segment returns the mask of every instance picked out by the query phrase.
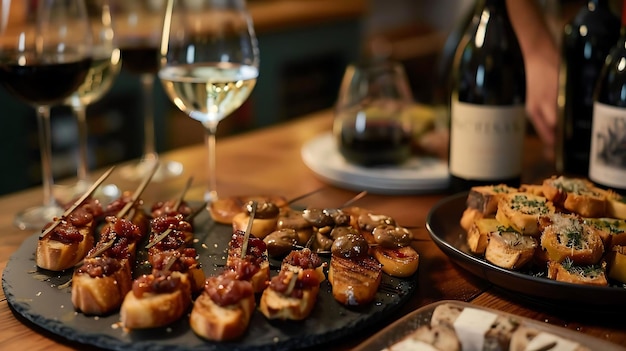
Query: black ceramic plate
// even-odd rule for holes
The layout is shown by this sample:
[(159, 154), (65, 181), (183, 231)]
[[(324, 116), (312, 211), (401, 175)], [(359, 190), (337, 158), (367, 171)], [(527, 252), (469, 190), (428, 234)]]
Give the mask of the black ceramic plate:
[[(70, 288), (59, 288), (71, 278), (71, 272), (61, 274), (38, 270), (35, 264), (34, 255), (38, 235), (34, 234), (25, 240), (19, 249), (12, 255), (3, 273), (2, 284), (6, 298), (13, 310), (31, 322), (58, 335), (77, 342), (115, 350), (283, 350), (313, 346), (332, 341), (354, 333), (388, 316), (407, 300), (416, 287), (416, 278), (399, 279), (384, 275), (380, 289), (372, 303), (357, 309), (349, 309), (335, 301), (327, 281), (322, 283), (317, 302), (312, 314), (305, 321), (269, 321), (258, 311), (254, 313), (247, 333), (239, 341), (220, 343), (205, 341), (196, 336), (189, 326), (187, 317), (167, 327), (141, 331), (126, 332), (119, 327), (119, 317), (117, 313), (103, 317), (89, 317), (74, 311), (71, 301)], [(207, 276), (217, 274), (225, 263), (225, 251), (232, 232), (231, 226), (215, 225), (207, 212), (198, 215), (195, 221), (198, 253)], [(276, 261), (272, 261), (274, 275), (280, 264)]]
[(502, 268), (487, 262), (484, 258), (471, 254), (466, 243), (466, 232), (460, 227), (459, 222), (466, 205), (467, 191), (443, 199), (432, 208), (427, 218), (427, 228), (432, 239), (444, 253), (461, 266), (476, 275), (487, 280), (497, 286), (514, 292), (521, 293), (527, 296), (549, 304), (564, 305), (568, 302), (576, 303), (577, 307), (588, 307), (592, 309), (599, 307), (607, 307), (606, 311), (612, 311), (616, 312), (621, 309), (615, 307), (626, 307), (626, 288), (621, 284), (613, 284), (603, 287), (582, 285), (555, 281), (547, 278), (544, 271), (540, 270), (514, 271)]
[(416, 310), (396, 321), (371, 337), (357, 347), (352, 351), (379, 351), (396, 343), (414, 331), (421, 326), (429, 324), (434, 310), (438, 305), (447, 304), (462, 308), (469, 307), (486, 311), (503, 316), (505, 316), (512, 320), (517, 320), (521, 325), (546, 332), (578, 343), (592, 350), (615, 351), (622, 351), (626, 350), (616, 344), (597, 338), (575, 331), (522, 317), (512, 314), (464, 302), (448, 300), (444, 300), (424, 306)]

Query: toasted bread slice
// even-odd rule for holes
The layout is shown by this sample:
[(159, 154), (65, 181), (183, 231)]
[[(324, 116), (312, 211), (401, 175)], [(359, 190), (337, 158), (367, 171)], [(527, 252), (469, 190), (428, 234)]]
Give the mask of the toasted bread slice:
[(585, 218), (585, 223), (590, 225), (599, 229), (598, 233), (605, 245), (605, 251), (609, 251), (614, 245), (626, 245), (626, 220), (609, 218)]
[[(263, 239), (269, 234), (277, 229), (278, 216), (271, 218), (254, 218), (252, 221), (252, 225), (250, 231), (251, 234), (258, 238)], [(232, 223), (233, 231), (246, 231), (250, 217), (247, 212), (241, 212), (233, 216)]]
[(609, 217), (621, 219), (626, 220), (626, 198), (609, 189), (606, 193), (608, 202), (607, 203), (607, 211), (606, 215)]
[(510, 227), (524, 235), (538, 236), (541, 234), (538, 225), (538, 220), (539, 216), (555, 213), (555, 207), (547, 198), (536, 195), (524, 193), (514, 193), (506, 195), (500, 199), (497, 212), (495, 218), (505, 227)]
[(485, 259), (494, 264), (503, 268), (515, 270), (526, 265), (531, 260), (538, 245), (537, 241), (534, 237), (523, 235), (517, 232), (510, 230), (504, 230), (502, 231), (492, 231), (489, 235), (489, 240), (485, 252)]
[(319, 286), (315, 286), (302, 291), (302, 296), (298, 298), (284, 295), (270, 288), (264, 290), (260, 300), (259, 310), (267, 319), (294, 320), (302, 320), (309, 316), (315, 305), (319, 291)]
[(207, 340), (218, 341), (234, 340), (242, 336), (247, 329), (251, 317), (256, 305), (254, 294), (250, 294), (245, 296), (236, 303), (224, 306), (220, 306), (212, 300), (208, 294), (202, 293), (195, 301), (191, 312), (189, 321), (191, 329), (199, 336)]
[(179, 284), (175, 290), (162, 293), (144, 293), (142, 296), (138, 297), (133, 290), (127, 293), (120, 308), (120, 320), (123, 326), (128, 329), (143, 329), (159, 327), (168, 325), (174, 322), (183, 316), (187, 312), (191, 302), (191, 285), (186, 274), (178, 272), (171, 272), (172, 276), (178, 280)]
[(462, 228), (466, 231), (469, 231), (475, 221), (482, 219), (480, 218), (485, 218), (485, 215), (484, 215), (478, 210), (474, 208), (467, 207), (463, 212), (459, 223), (461, 227)]
[(92, 233), (86, 233), (86, 229), (81, 229), (80, 231), (83, 238), (80, 242), (65, 243), (52, 239), (48, 237), (38, 240), (36, 251), (36, 263), (38, 267), (53, 271), (62, 271), (73, 267), (80, 262), (94, 245), (94, 238)]
[(354, 306), (358, 306), (366, 304), (370, 302), (374, 299), (382, 278), (382, 269), (380, 263), (373, 258), (368, 256), (351, 259), (345, 258), (332, 254), (328, 274), (328, 280), (332, 287), (332, 293), (334, 298), (339, 302), (345, 305)]
[(626, 284), (626, 246), (617, 245), (612, 247), (611, 251), (607, 255), (607, 267), (608, 277), (615, 280)]
[(535, 195), (542, 196), (546, 197), (545, 196), (543, 189), (543, 185), (539, 184), (521, 184), (519, 188), (519, 192), (528, 193)]
[(556, 206), (561, 207), (568, 211), (578, 214), (584, 217), (601, 217), (606, 215), (607, 201), (606, 195), (604, 191), (594, 186), (591, 182), (586, 179), (578, 178), (570, 178), (562, 176), (558, 177), (554, 176), (544, 180), (542, 186), (546, 198), (553, 202)]
[(282, 261), (280, 272), (270, 282), (268, 288), (264, 290), (260, 300), (259, 310), (267, 319), (298, 320), (306, 319), (316, 304), (320, 283), (326, 279), (323, 270), (326, 265), (319, 256), (307, 248), (297, 251), (292, 251)]
[[(84, 215), (79, 220), (83, 218), (92, 218), (86, 223), (80, 223), (83, 225), (76, 225), (71, 216), (69, 220), (64, 219), (47, 235), (38, 240), (35, 257), (37, 266), (41, 268), (53, 271), (62, 271), (73, 267), (81, 261), (94, 246), (94, 227), (95, 221), (90, 213), (83, 210)], [(66, 235), (70, 235), (73, 239), (64, 240)]]
[(503, 195), (520, 191), (516, 188), (503, 184), (497, 185), (489, 185), (472, 187), (469, 192), (466, 202), (467, 208), (473, 208), (485, 215), (492, 215), (496, 213), (499, 200)]
[[(71, 300), (76, 310), (80, 311), (87, 315), (95, 315), (99, 316), (108, 314), (117, 311), (120, 307), (126, 295), (132, 288), (132, 277), (129, 260), (118, 260), (101, 257), (87, 258), (82, 266), (76, 269), (73, 274), (72, 281)], [(99, 276), (91, 276), (89, 267), (94, 266), (109, 267), (101, 270), (109, 274), (103, 274)]]
[(220, 198), (215, 201), (212, 201), (208, 208), (210, 214), (213, 220), (218, 223), (231, 225), (234, 216), (244, 211), (243, 207), (250, 201), (255, 201), (259, 203), (267, 202), (271, 202), (280, 208), (289, 204), (285, 197), (278, 195), (242, 195), (240, 196), (233, 196)]
[(479, 255), (483, 255), (485, 251), (488, 244), (489, 237), (489, 233), (499, 230), (499, 228), (503, 228), (501, 223), (494, 218), (482, 218), (474, 221), (474, 222), (467, 232), (466, 238), (470, 251), (475, 254)]
[(566, 214), (557, 213), (552, 215), (543, 217), (541, 221), (545, 220), (551, 224), (545, 226), (541, 238), (541, 247), (546, 251), (550, 261), (561, 262), (567, 259), (571, 260), (575, 265), (585, 265), (598, 263), (604, 252), (604, 244), (599, 234), (599, 229), (585, 223), (579, 216)]
[(419, 255), (415, 249), (410, 246), (406, 246), (398, 248), (385, 248), (379, 245), (372, 248), (371, 252), (374, 257), (382, 266), (382, 270), (389, 275), (395, 277), (408, 277), (412, 275), (417, 271), (419, 264)]
[(570, 261), (568, 260), (563, 262), (558, 262), (552, 261), (548, 262), (548, 278), (558, 281), (578, 284), (598, 286), (604, 286), (608, 285), (605, 270), (606, 269), (605, 265), (575, 265)]

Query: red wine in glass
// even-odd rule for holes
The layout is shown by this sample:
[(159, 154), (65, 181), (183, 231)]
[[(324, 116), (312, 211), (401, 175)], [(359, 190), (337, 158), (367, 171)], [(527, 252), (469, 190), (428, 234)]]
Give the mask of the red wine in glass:
[(349, 162), (365, 166), (390, 165), (400, 164), (408, 159), (411, 155), (411, 147), (412, 137), (411, 130), (399, 121), (391, 119), (376, 121), (368, 121), (362, 128), (355, 126), (352, 128), (345, 125), (340, 131), (339, 140), (339, 151)]
[(5, 63), (0, 64), (0, 81), (7, 91), (16, 97), (30, 104), (47, 105), (57, 103), (61, 101), (73, 93), (80, 85), (84, 80), (90, 66), (91, 58), (85, 58), (77, 61), (58, 63), (40, 63), (36, 61), (32, 64), (24, 65), (19, 65), (17, 62)]

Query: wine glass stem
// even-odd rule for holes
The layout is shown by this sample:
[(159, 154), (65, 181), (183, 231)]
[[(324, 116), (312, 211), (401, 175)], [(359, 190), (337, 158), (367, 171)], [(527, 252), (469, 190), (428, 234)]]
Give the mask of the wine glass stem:
[(88, 161), (87, 150), (88, 136), (86, 116), (86, 107), (81, 104), (77, 105), (73, 105), (73, 108), (77, 123), (78, 135), (78, 152), (77, 175), (79, 181), (87, 181), (88, 175)]
[(147, 73), (140, 76), (143, 91), (144, 115), (144, 157), (156, 157), (155, 144), (155, 129), (154, 124), (153, 101), (153, 90), (155, 78), (153, 74)]
[(218, 199), (217, 188), (216, 156), (216, 139), (217, 123), (206, 123), (205, 126), (206, 132), (205, 139), (208, 151), (208, 163), (209, 171), (208, 169), (209, 179), (209, 187), (207, 192), (205, 196), (205, 201), (214, 201)]
[(37, 109), (38, 135), (40, 148), (40, 152), (42, 171), (43, 201), (44, 206), (53, 206), (55, 203), (52, 192), (52, 188), (54, 181), (51, 160), (51, 137), (50, 114), (50, 106), (38, 106)]

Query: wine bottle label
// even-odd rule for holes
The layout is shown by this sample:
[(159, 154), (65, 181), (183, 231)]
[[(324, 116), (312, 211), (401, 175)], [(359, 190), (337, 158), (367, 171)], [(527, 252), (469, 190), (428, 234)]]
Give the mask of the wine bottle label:
[(595, 102), (593, 108), (592, 138), (591, 143), (589, 169), (589, 178), (593, 181), (604, 186), (622, 189), (626, 188), (626, 108), (621, 108), (601, 103)]
[(521, 175), (523, 145), (526, 121), (524, 105), (492, 106), (479, 105), (456, 101), (452, 101), (451, 110), (450, 151), (449, 167), (451, 174), (461, 178), (488, 181), (515, 177)]

